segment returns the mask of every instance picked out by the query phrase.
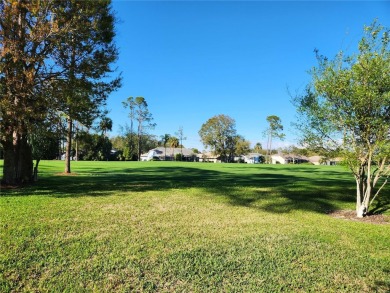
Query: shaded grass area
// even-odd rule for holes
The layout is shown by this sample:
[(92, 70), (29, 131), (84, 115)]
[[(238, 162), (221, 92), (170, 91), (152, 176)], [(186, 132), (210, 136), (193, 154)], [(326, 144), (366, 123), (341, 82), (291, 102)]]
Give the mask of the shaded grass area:
[(354, 182), (341, 167), (240, 165), (151, 162), (142, 163), (112, 162), (74, 162), (72, 167), (77, 176), (60, 176), (63, 162), (43, 162), (40, 179), (37, 185), (18, 190), (2, 190), (0, 200), (0, 291), (9, 292), (13, 291), (126, 292), (130, 291), (157, 292), (210, 292), (243, 291), (248, 292), (307, 291), (386, 292), (389, 288), (390, 255), (388, 247), (390, 240), (390, 225), (377, 225), (344, 221), (328, 217), (325, 212), (331, 209), (354, 209)]
[[(83, 162), (74, 162), (75, 176), (65, 176), (53, 173), (51, 168), (42, 168), (43, 177), (31, 191), (44, 195), (59, 197), (108, 196), (135, 192), (164, 191), (164, 190), (196, 188), (228, 200), (232, 205), (255, 206), (261, 200), (266, 200), (261, 202), (264, 209), (271, 210), (275, 212), (287, 212), (294, 209), (314, 210), (321, 212), (338, 208), (354, 201), (354, 185), (349, 175), (342, 169), (333, 167), (299, 166), (265, 166), (216, 164), (188, 164), (161, 162), (136, 163), (116, 162), (95, 162), (96, 166)], [(270, 197), (276, 197), (282, 199), (278, 204), (273, 198), (270, 205), (264, 205)], [(14, 190), (7, 193), (16, 195), (24, 194), (25, 190)]]

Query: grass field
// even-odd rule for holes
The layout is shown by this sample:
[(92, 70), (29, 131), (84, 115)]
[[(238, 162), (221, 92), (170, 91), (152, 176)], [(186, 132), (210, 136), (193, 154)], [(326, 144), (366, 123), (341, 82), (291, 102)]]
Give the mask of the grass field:
[[(36, 185), (19, 189), (2, 189), (0, 196), (0, 292), (260, 292), (390, 292), (390, 225), (358, 222), (329, 217), (328, 210), (354, 209), (354, 181), (347, 171), (337, 166), (264, 165), (155, 162), (72, 162), (74, 176), (61, 176), (64, 162), (42, 161), (40, 171), (40, 178)], [(388, 187), (383, 193), (382, 201), (375, 207), (377, 211), (389, 208), (390, 195)]]

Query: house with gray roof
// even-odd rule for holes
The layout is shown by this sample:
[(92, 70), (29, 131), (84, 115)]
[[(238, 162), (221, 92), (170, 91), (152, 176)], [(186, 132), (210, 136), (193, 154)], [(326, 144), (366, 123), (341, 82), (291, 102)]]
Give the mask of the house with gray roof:
[(194, 161), (196, 157), (196, 156), (192, 149), (182, 148), (161, 147), (157, 147), (148, 151), (148, 153), (142, 154), (141, 157), (141, 161), (146, 161), (157, 160), (166, 161), (166, 160), (170, 161), (174, 161), (176, 157), (179, 153), (183, 155), (183, 160), (188, 161)]
[(293, 154), (273, 154), (275, 155), (271, 155), (272, 163), (273, 164), (296, 164), (305, 163), (309, 162), (309, 161), (307, 157)]
[(262, 154), (258, 153), (250, 153), (244, 156), (243, 155), (244, 162), (250, 164), (256, 164), (263, 163), (265, 160), (264, 156)]

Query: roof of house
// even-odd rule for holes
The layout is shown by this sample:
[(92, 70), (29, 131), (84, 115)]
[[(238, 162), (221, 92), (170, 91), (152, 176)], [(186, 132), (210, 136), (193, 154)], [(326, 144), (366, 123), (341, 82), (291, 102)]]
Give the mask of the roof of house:
[(308, 159), (309, 161), (313, 163), (314, 162), (319, 162), (325, 157), (321, 156), (318, 156), (319, 155), (315, 156), (310, 156)]
[(264, 155), (259, 153), (249, 153), (244, 156), (248, 158), (259, 157), (264, 157)]
[(217, 159), (221, 157), (219, 155), (215, 155), (213, 152), (209, 151), (210, 152), (204, 152), (197, 155), (197, 157), (202, 158), (213, 159)]
[(298, 155), (294, 154), (282, 154), (278, 153), (280, 154), (274, 154), (270, 156), (273, 157), (280, 157), (284, 159), (290, 159), (294, 158), (295, 159), (307, 160), (309, 159), (305, 156)]
[(162, 147), (158, 147), (151, 150), (149, 151), (154, 151), (155, 153), (155, 155), (160, 156), (169, 156), (180, 154), (182, 153), (184, 157), (185, 156), (190, 156), (194, 155), (194, 153), (192, 149), (182, 148), (176, 148), (166, 147), (168, 148)]

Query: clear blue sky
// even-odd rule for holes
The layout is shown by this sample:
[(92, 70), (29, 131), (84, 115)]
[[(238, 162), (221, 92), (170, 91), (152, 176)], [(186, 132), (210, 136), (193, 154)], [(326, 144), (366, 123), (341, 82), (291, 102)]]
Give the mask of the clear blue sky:
[(302, 90), (310, 78), (307, 71), (316, 64), (314, 49), (319, 49), (322, 54), (332, 58), (340, 50), (354, 52), (362, 35), (363, 27), (377, 18), (381, 24), (390, 27), (390, 2), (314, 1), (287, 2), (249, 1), (114, 1), (113, 6), (119, 20), (117, 27), (117, 43), (120, 53), (117, 65), (123, 76), (123, 87), (111, 95), (108, 101), (109, 116), (114, 120), (112, 136), (120, 134), (120, 127), (130, 122), (121, 102), (130, 96), (145, 96), (157, 127), (151, 133), (159, 136), (167, 133), (173, 135), (182, 126), (187, 140), (182, 143), (187, 147), (194, 147), (203, 150), (198, 134), (201, 125), (214, 115), (225, 114), (235, 119), (237, 131), (253, 144), (260, 141), (265, 148), (265, 139), (261, 133), (267, 128), (266, 117), (270, 115), (279, 115), (285, 128), (286, 140), (274, 146), (297, 144), (295, 131), (291, 124), (297, 116), (286, 87), (291, 91)]

